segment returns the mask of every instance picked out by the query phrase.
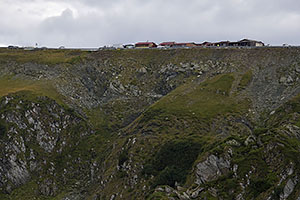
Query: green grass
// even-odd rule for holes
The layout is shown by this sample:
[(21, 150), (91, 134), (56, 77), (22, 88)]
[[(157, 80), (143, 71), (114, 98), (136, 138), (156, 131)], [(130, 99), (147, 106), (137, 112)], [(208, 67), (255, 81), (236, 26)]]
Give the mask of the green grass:
[(39, 81), (25, 79), (17, 78), (9, 76), (5, 76), (0, 78), (0, 97), (6, 96), (7, 95), (11, 93), (14, 93), (22, 91), (30, 91), (36, 94), (44, 96), (47, 96), (57, 101), (58, 103), (63, 104), (63, 96), (58, 93), (50, 81), (43, 80)]
[(196, 118), (208, 121), (218, 115), (222, 115), (228, 113), (241, 113), (248, 107), (248, 103), (244, 101), (243, 102), (239, 102), (233, 97), (229, 95), (234, 80), (234, 76), (230, 74), (225, 74), (217, 76), (212, 79), (199, 84), (193, 82), (185, 84), (174, 90), (152, 106), (145, 114), (146, 116), (148, 112), (155, 112), (152, 110), (158, 110), (162, 113), (179, 116), (188, 116), (192, 118)]
[(154, 193), (150, 195), (147, 199), (148, 200), (169, 200), (169, 198), (164, 194), (166, 193), (158, 192), (154, 192)]
[(39, 194), (38, 189), (38, 184), (36, 180), (33, 180), (13, 190), (11, 194), (8, 195), (0, 193), (0, 199), (3, 200), (14, 200), (12, 199), (25, 200), (31, 199), (40, 200), (57, 200), (63, 198), (63, 196), (66, 194), (64, 193), (59, 194), (55, 197), (49, 197), (40, 195), (36, 195)]
[(13, 199), (22, 200), (26, 200), (30, 199), (39, 200), (58, 200), (62, 199), (65, 195), (67, 193), (63, 192), (54, 197), (50, 197), (39, 195), (38, 188), (38, 184), (36, 180), (32, 180), (24, 185), (15, 189), (14, 189), (12, 193), (8, 195), (6, 194), (0, 193), (0, 199), (3, 200), (15, 200)]
[(244, 74), (243, 75), (238, 86), (239, 91), (240, 90), (244, 89), (248, 86), (252, 79), (253, 75), (251, 70), (248, 71)]
[(37, 50), (33, 51), (15, 50), (0, 49), (0, 62), (15, 61), (19, 63), (31, 63), (46, 64), (51, 65), (62, 64), (66, 63), (73, 64), (80, 62), (86, 59), (88, 54), (88, 52), (83, 52), (79, 50)]
[(101, 133), (106, 133), (110, 132), (111, 128), (111, 127), (106, 115), (104, 113), (100, 107), (96, 107), (98, 108), (90, 109), (85, 109), (85, 113), (87, 114), (89, 121), (94, 128), (95, 129), (98, 131), (103, 132)]

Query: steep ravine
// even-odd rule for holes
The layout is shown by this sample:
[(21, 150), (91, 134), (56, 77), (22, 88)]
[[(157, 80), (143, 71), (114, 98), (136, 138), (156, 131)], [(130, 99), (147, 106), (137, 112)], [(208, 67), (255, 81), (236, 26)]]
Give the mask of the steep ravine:
[(70, 50), (54, 50), (23, 52), (19, 50), (0, 50), (0, 199), (174, 199), (300, 199), (300, 79), (300, 48), (269, 48), (235, 49), (228, 49), (129, 50), (117, 51), (81, 52)]

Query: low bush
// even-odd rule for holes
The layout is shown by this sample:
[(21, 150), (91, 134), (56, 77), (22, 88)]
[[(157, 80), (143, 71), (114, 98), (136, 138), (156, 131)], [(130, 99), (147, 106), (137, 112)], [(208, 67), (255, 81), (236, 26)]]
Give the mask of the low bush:
[(6, 133), (6, 127), (2, 121), (0, 121), (0, 138), (2, 138)]
[(144, 166), (143, 175), (154, 175), (155, 177), (153, 183), (153, 187), (160, 185), (167, 185), (174, 186), (176, 182), (181, 183), (185, 183), (187, 175), (189, 171), (192, 167), (194, 163), (202, 149), (199, 143), (188, 140), (182, 140), (178, 141), (173, 141), (169, 142), (162, 146), (160, 150), (157, 152), (152, 161)]
[(251, 181), (250, 188), (252, 190), (250, 190), (254, 198), (258, 197), (259, 195), (260, 194), (268, 190), (272, 185), (268, 180), (264, 179), (255, 179)]
[(119, 156), (118, 161), (119, 166), (121, 166), (129, 159), (128, 155), (128, 151), (124, 150), (124, 152), (123, 150)]

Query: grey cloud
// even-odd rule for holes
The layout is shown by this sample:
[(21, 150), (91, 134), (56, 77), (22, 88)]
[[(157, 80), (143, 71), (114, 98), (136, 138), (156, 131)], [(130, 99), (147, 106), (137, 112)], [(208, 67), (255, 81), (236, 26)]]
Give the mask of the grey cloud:
[[(20, 23), (19, 18), (12, 15), (12, 13), (7, 12), (5, 18), (11, 18), (12, 22), (8, 24), (0, 20), (0, 43), (18, 43), (22, 45), (35, 42), (49, 46), (56, 46), (63, 45), (76, 47), (83, 46), (92, 46), (96, 47), (101, 45), (117, 43), (124, 43), (140, 41), (151, 40), (158, 42), (170, 40), (174, 41), (192, 41), (201, 42), (205, 40), (211, 41), (224, 40), (237, 40), (245, 37), (262, 40), (267, 43), (276, 44), (288, 43), (293, 44), (300, 44), (298, 37), (300, 34), (300, 1), (296, 0), (203, 0), (163, 0), (115, 0), (111, 1), (103, 0), (31, 0), (30, 2), (40, 6), (41, 10), (46, 3), (52, 3), (61, 5), (62, 9), (59, 14), (42, 19), (27, 16), (25, 23)], [(30, 0), (16, 0), (16, 5)], [(22, 12), (17, 13), (20, 15), (26, 13), (22, 7)]]

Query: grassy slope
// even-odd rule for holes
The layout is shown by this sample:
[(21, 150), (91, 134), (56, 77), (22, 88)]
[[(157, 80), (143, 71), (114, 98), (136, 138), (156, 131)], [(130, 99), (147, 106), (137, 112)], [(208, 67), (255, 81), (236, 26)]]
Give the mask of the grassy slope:
[(229, 112), (236, 112), (240, 109), (237, 104), (232, 97), (229, 96), (229, 93), (234, 80), (234, 76), (229, 74), (218, 76), (201, 84), (196, 84), (192, 83), (184, 85), (178, 88), (153, 106), (152, 109), (160, 109), (165, 111), (171, 114), (189, 116), (193, 115), (200, 118), (209, 120), (219, 114), (223, 114)]
[[(8, 62), (27, 63), (32, 63), (48, 65), (54, 65), (61, 64), (59, 65), (70, 64), (74, 64), (81, 61), (85, 60), (87, 58), (88, 52), (82, 52), (78, 50), (37, 50), (33, 51), (15, 50), (8, 50), (4, 48), (0, 48), (0, 64), (3, 63), (4, 65)], [(62, 104), (63, 102), (63, 96), (59, 94), (53, 86), (52, 82), (47, 80), (41, 80), (37, 81), (26, 79), (14, 77), (13, 75), (5, 76), (0, 76), (0, 97), (7, 95), (7, 94), (25, 90), (33, 92), (37, 94), (47, 96), (54, 99), (58, 102)]]
[[(237, 98), (236, 93), (230, 94), (233, 85), (237, 84), (235, 74), (223, 74), (201, 83), (198, 82), (196, 78), (192, 78), (185, 84), (179, 87), (154, 104), (131, 125), (125, 130), (131, 138), (131, 133), (138, 134), (133, 136), (138, 138), (135, 147), (125, 148), (126, 155), (131, 158), (136, 162), (145, 162), (145, 167), (142, 172), (147, 179), (154, 174), (154, 179), (149, 180), (148, 184), (153, 187), (160, 184), (168, 184), (172, 185), (176, 181), (184, 184), (186, 181), (189, 185), (192, 181), (186, 171), (190, 171), (198, 155), (206, 155), (207, 151), (217, 151), (213, 148), (221, 143), (224, 139), (216, 137), (215, 133), (211, 131), (210, 127), (211, 123), (215, 118), (227, 116), (239, 116), (246, 113), (250, 104), (247, 99), (241, 99)], [(118, 178), (114, 184), (119, 185)], [(182, 155), (183, 152), (190, 152), (194, 152)], [(180, 170), (175, 166), (182, 166)], [(125, 193), (124, 195), (134, 195)], [(157, 164), (160, 163), (161, 167)]]
[(0, 77), (0, 97), (7, 95), (11, 93), (15, 93), (21, 91), (30, 91), (43, 96), (47, 96), (51, 98), (56, 100), (58, 103), (63, 104), (63, 96), (58, 93), (54, 87), (53, 87), (51, 82), (49, 81), (42, 80), (38, 81), (17, 78), (8, 76), (3, 76), (5, 77)]
[[(240, 187), (239, 182), (244, 182), (245, 177), (249, 177), (250, 181), (250, 185), (246, 189), (246, 199), (266, 199), (274, 190), (275, 192), (271, 195), (273, 199), (279, 199), (279, 195), (283, 190), (286, 180), (279, 184), (279, 181), (282, 177), (282, 170), (285, 170), (292, 162), (295, 167), (295, 173), (299, 174), (299, 167), (300, 161), (299, 156), (300, 141), (292, 135), (285, 134), (287, 124), (299, 125), (300, 118), (298, 114), (300, 110), (300, 98), (297, 96), (276, 110), (276, 114), (270, 116), (267, 122), (263, 127), (258, 128), (253, 131), (255, 137), (257, 137), (260, 142), (252, 141), (249, 145), (244, 144), (247, 139), (248, 135), (230, 135), (230, 136), (220, 140), (214, 140), (213, 144), (211, 145), (204, 144), (204, 158), (208, 153), (212, 153), (216, 155), (221, 155), (230, 148), (233, 150), (232, 165), (235, 164), (238, 166), (238, 177), (234, 177), (232, 173), (222, 176), (216, 180), (201, 186), (207, 189), (212, 187), (218, 189), (218, 196), (227, 199), (232, 199), (243, 190)], [(290, 195), (289, 199), (294, 199), (298, 197), (299, 193), (299, 186), (297, 186), (294, 193)], [(149, 199), (154, 199), (166, 197), (158, 192), (150, 196)], [(234, 140), (240, 144), (238, 145), (231, 145), (226, 142)], [(207, 198), (209, 194), (203, 193), (201, 197), (203, 198)], [(253, 174), (249, 175), (250, 170)], [(200, 153), (200, 161), (202, 157)]]
[[(236, 93), (230, 95), (230, 92), (235, 80), (235, 74), (223, 74), (201, 83), (197, 82), (196, 78), (192, 78), (189, 82), (177, 88), (154, 104), (139, 118), (136, 121), (133, 125), (142, 126), (155, 122), (159, 124), (169, 121), (165, 119), (184, 121), (188, 124), (196, 127), (193, 131), (197, 132), (197, 128), (208, 128), (206, 127), (201, 127), (203, 125), (209, 126), (213, 119), (230, 114), (237, 115), (241, 115), (246, 113), (250, 103), (248, 99), (241, 99), (237, 97)], [(135, 131), (131, 129), (137, 126), (129, 126), (129, 131)], [(200, 126), (192, 124), (196, 122), (200, 122)], [(165, 124), (169, 128), (173, 127)]]
[[(259, 144), (253, 142), (248, 145), (244, 143), (247, 139), (249, 135), (240, 131), (237, 135), (234, 131), (225, 138), (217, 138), (213, 135), (205, 135), (199, 134), (199, 130), (209, 126), (213, 120), (217, 117), (229, 115), (238, 116), (245, 116), (251, 103), (246, 99), (240, 99), (238, 92), (230, 92), (235, 83), (239, 91), (245, 89), (252, 79), (252, 72), (249, 71), (235, 79), (235, 74), (225, 74), (217, 76), (212, 79), (199, 84), (194, 80), (176, 89), (151, 106), (127, 131), (129, 133), (140, 133), (139, 137), (143, 142), (138, 143), (136, 147), (129, 151), (129, 155), (133, 155), (137, 160), (146, 158), (145, 167), (143, 172), (146, 178), (150, 175), (154, 175), (154, 179), (150, 180), (150, 185), (165, 184), (172, 185), (174, 179), (178, 182), (186, 182), (188, 188), (193, 182), (189, 177), (182, 176), (182, 171), (178, 172), (171, 167), (175, 165), (168, 154), (162, 155), (161, 151), (173, 151), (176, 165), (181, 166), (186, 160), (176, 157), (177, 151), (182, 147), (174, 145), (170, 147), (170, 143), (183, 143), (188, 144), (191, 148), (195, 145), (201, 148), (203, 153), (199, 153), (199, 162), (208, 154), (212, 153), (220, 156), (230, 148), (235, 152), (231, 162), (239, 166), (238, 170), (239, 178), (233, 177), (231, 173), (205, 185), (204, 188), (216, 187), (219, 191), (219, 196), (228, 199), (234, 198), (241, 190), (238, 182), (244, 182), (240, 178), (244, 178), (251, 170), (255, 169), (255, 173), (250, 177), (251, 183), (246, 191), (247, 199), (255, 198), (260, 199), (266, 198), (266, 192), (276, 191), (272, 198), (277, 199), (278, 195), (282, 190), (286, 181), (277, 187), (282, 171), (289, 163), (293, 163), (298, 166), (299, 160), (297, 155), (300, 143), (297, 139), (283, 134), (280, 130), (285, 128), (284, 124), (289, 120), (293, 119), (292, 123), (298, 125), (300, 117), (295, 118), (295, 113), (299, 112), (299, 97), (290, 101), (276, 111), (277, 115), (272, 116), (267, 124), (265, 124), (264, 129), (255, 129), (254, 134), (263, 143)], [(149, 196), (149, 199), (165, 198), (165, 196), (159, 192)], [(226, 142), (233, 140), (239, 141), (240, 146), (231, 146)], [(279, 145), (272, 151), (267, 151), (268, 146), (274, 144), (284, 144), (284, 146)], [(157, 168), (158, 163), (164, 163), (166, 160), (171, 162), (164, 165), (162, 169)], [(185, 128), (179, 127), (182, 120), (189, 125)], [(135, 153), (139, 148), (145, 149), (143, 153)], [(295, 198), (296, 193), (290, 196), (291, 199)], [(185, 169), (190, 169), (191, 166), (185, 166)], [(204, 194), (203, 198), (209, 196), (209, 194)], [(206, 124), (200, 123), (204, 121), (208, 122)], [(147, 149), (153, 149), (148, 153)], [(238, 82), (234, 83), (235, 80), (239, 80)], [(171, 177), (169, 173), (173, 174)]]
[(79, 61), (86, 59), (88, 52), (82, 52), (79, 50), (37, 50), (33, 51), (15, 50), (9, 50), (2, 48), (0, 48), (0, 62), (15, 61), (19, 63), (31, 63), (46, 64), (51, 65), (68, 63), (69, 64), (73, 64)]

